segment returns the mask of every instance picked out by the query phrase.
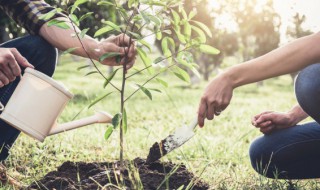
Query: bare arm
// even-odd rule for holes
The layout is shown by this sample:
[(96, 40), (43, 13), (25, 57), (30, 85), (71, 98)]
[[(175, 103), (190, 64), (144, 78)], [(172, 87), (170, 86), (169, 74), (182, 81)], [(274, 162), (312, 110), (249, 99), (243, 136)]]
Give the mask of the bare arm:
[(320, 38), (320, 32), (312, 35), (301, 38), (294, 41), (265, 55), (241, 64), (231, 67), (224, 72), (213, 79), (206, 88), (202, 96), (198, 111), (198, 121), (201, 128), (204, 124), (204, 118), (211, 120), (228, 106), (232, 97), (233, 89), (240, 86), (254, 82), (281, 75), (301, 70), (303, 68), (309, 65), (320, 61)]
[(320, 61), (320, 32), (315, 34), (311, 35), (298, 39), (293, 42), (286, 45), (270, 52), (262, 56), (244, 63), (238, 65), (231, 68), (224, 73), (229, 76), (233, 82), (233, 86), (236, 87), (250, 83), (281, 75), (290, 73), (298, 71), (307, 66), (311, 64), (316, 63)]

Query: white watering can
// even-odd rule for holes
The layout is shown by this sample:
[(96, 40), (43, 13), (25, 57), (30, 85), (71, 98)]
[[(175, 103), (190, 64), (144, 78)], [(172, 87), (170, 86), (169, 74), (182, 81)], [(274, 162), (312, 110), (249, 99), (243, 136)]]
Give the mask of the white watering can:
[(44, 141), (45, 137), (73, 129), (96, 123), (111, 123), (112, 116), (106, 112), (101, 111), (92, 116), (62, 124), (57, 124), (57, 119), (67, 103), (73, 96), (73, 94), (67, 90), (64, 86), (46, 75), (40, 72), (30, 68), (26, 68), (23, 76), (17, 87), (4, 109), (4, 105), (0, 102), (0, 111), (4, 111), (0, 114), (0, 118), (17, 129), (42, 142)]

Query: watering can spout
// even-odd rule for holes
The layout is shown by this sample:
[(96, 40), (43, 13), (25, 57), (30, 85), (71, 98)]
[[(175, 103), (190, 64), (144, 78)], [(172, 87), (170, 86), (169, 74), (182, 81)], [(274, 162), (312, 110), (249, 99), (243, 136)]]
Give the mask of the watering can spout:
[(96, 112), (96, 114), (88, 117), (61, 124), (59, 124), (55, 123), (48, 135), (52, 135), (57, 134), (62, 132), (67, 131), (81, 127), (92, 124), (99, 123), (111, 123), (112, 121), (112, 117), (109, 113), (102, 111), (98, 111), (100, 112)]

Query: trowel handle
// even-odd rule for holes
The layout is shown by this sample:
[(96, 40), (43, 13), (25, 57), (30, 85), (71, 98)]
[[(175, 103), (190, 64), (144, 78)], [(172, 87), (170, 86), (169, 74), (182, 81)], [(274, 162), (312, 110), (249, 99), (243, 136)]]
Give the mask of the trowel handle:
[(188, 128), (192, 130), (195, 129), (198, 124), (198, 119), (199, 118), (195, 117), (192, 122), (192, 123), (189, 124)]

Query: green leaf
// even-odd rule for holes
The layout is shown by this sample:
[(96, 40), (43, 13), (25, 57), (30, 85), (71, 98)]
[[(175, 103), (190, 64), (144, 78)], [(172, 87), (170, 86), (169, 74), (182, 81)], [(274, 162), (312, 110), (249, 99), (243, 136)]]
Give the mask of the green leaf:
[(157, 81), (163, 86), (167, 88), (168, 87), (168, 83), (163, 80), (159, 78), (156, 78)]
[(132, 8), (133, 4), (135, 3), (135, 0), (128, 0), (128, 8)]
[(183, 190), (184, 189), (184, 185), (180, 186), (177, 190)]
[(154, 23), (155, 23), (156, 26), (161, 26), (162, 21), (157, 17), (153, 15), (147, 15), (150, 20)]
[(73, 14), (73, 13), (79, 6), (80, 5), (85, 3), (89, 0), (76, 0), (73, 6), (72, 5), (71, 14)]
[(167, 52), (168, 50), (168, 38), (166, 37), (164, 37), (161, 42), (161, 47), (163, 52)]
[(86, 76), (98, 73), (98, 71), (90, 71), (92, 72), (88, 72), (85, 76)]
[(148, 2), (147, 0), (146, 4), (150, 5), (154, 5), (159, 6), (166, 7), (166, 4), (164, 2), (156, 1)]
[(188, 83), (190, 83), (191, 79), (190, 81), (190, 77), (188, 73), (182, 69), (178, 67), (175, 67), (174, 72), (173, 72), (175, 75), (176, 76), (180, 79)]
[(162, 91), (158, 89), (154, 88), (150, 88), (147, 90), (152, 91), (153, 91), (157, 92), (162, 93)]
[(112, 6), (116, 6), (116, 5), (110, 2), (106, 1), (101, 1), (100, 3), (99, 1), (97, 5), (107, 5), (110, 6), (108, 5)]
[(50, 19), (56, 14), (57, 10), (55, 9), (53, 9), (53, 10), (45, 14), (40, 16), (39, 18), (45, 20), (49, 20)]
[(199, 78), (201, 78), (201, 76), (199, 72), (195, 67), (192, 67), (190, 68), (193, 73)]
[(68, 29), (70, 28), (69, 25), (67, 25), (65, 21), (53, 19), (54, 20), (52, 20), (48, 22), (47, 23), (48, 26), (51, 27), (49, 26), (54, 26), (64, 29)]
[(110, 76), (106, 79), (103, 85), (103, 88), (105, 88), (110, 82), (118, 71), (118, 70), (122, 68), (117, 68), (119, 69), (114, 70)]
[(141, 38), (141, 35), (140, 34), (129, 31), (126, 31), (133, 36), (133, 37), (137, 39)]
[(111, 135), (112, 134), (114, 130), (113, 126), (109, 126), (106, 131), (104, 135), (105, 140), (108, 140)]
[(89, 109), (96, 104), (108, 96), (114, 92), (110, 92), (98, 98), (91, 103), (88, 107), (88, 109)]
[(156, 38), (157, 40), (161, 40), (162, 38), (162, 33), (163, 32), (160, 31), (156, 32)]
[(197, 13), (197, 11), (195, 10), (191, 10), (189, 14), (188, 19), (191, 20)]
[(123, 128), (124, 133), (128, 132), (127, 131), (127, 115), (126, 110), (124, 107), (122, 120), (123, 124), (122, 122)]
[(114, 30), (112, 27), (108, 26), (101, 28), (95, 32), (94, 37), (96, 37), (106, 33)]
[(137, 43), (139, 43), (144, 46), (148, 48), (151, 53), (152, 50), (150, 44), (146, 41), (142, 39), (141, 39), (137, 41), (139, 42)]
[(199, 48), (202, 53), (210, 54), (215, 55), (219, 54), (220, 52), (219, 50), (209, 45), (203, 44), (201, 44)]
[(206, 25), (202, 23), (197, 21), (191, 20), (191, 22), (193, 22), (199, 26), (202, 30), (206, 32), (207, 35), (211, 38), (212, 38), (212, 34), (210, 30)]
[(100, 63), (101, 62), (108, 58), (114, 57), (120, 55), (121, 55), (121, 53), (115, 52), (110, 52), (103, 54), (99, 59)]
[(149, 68), (148, 69), (149, 73), (153, 73), (154, 72), (150, 69), (152, 68), (148, 66), (150, 66), (152, 64), (152, 60), (149, 58), (144, 50), (138, 47), (136, 49), (139, 56), (143, 62), (146, 68), (147, 67), (149, 67)]
[(91, 28), (85, 28), (87, 29), (83, 29), (80, 34), (79, 36), (81, 39), (84, 38), (84, 37), (89, 30)]
[(184, 19), (187, 20), (188, 18), (187, 13), (186, 15), (185, 9), (181, 9), (181, 13)]
[(171, 8), (171, 12), (173, 17), (174, 25), (179, 25), (180, 19), (180, 17), (178, 13), (172, 9)]
[(150, 91), (146, 88), (138, 84), (136, 84), (142, 91), (145, 95), (147, 95), (150, 100), (152, 100), (152, 95)]
[(69, 17), (73, 23), (77, 26), (79, 26), (79, 24), (80, 24), (78, 19), (76, 15), (72, 14), (70, 14)]
[(91, 66), (92, 65), (83, 65), (85, 66), (78, 67), (77, 70), (79, 71), (83, 69)]
[(207, 42), (206, 41), (206, 36), (204, 32), (199, 28), (195, 26), (192, 25), (191, 28), (198, 34), (200, 42), (203, 43)]
[(117, 113), (112, 119), (112, 124), (114, 129), (116, 129), (120, 123), (120, 122), (122, 118), (121, 113)]
[(114, 23), (110, 21), (103, 21), (104, 24), (106, 24), (111, 27), (115, 30), (120, 32), (121, 31), (119, 26)]
[(87, 18), (93, 14), (93, 12), (89, 12), (85, 14), (80, 17), (79, 22), (80, 22)]
[(186, 43), (185, 37), (179, 32), (181, 31), (175, 30), (174, 30), (180, 42), (184, 44)]
[(70, 48), (64, 51), (63, 51), (62, 55), (64, 55), (72, 52), (78, 48), (79, 47), (73, 47), (75, 48)]
[(157, 64), (165, 60), (165, 58), (161, 56), (159, 57), (157, 57), (153, 62), (153, 64)]
[(184, 33), (188, 39), (189, 38), (191, 37), (191, 30), (192, 32), (191, 28), (191, 24), (190, 26), (189, 22), (185, 22), (184, 27)]

